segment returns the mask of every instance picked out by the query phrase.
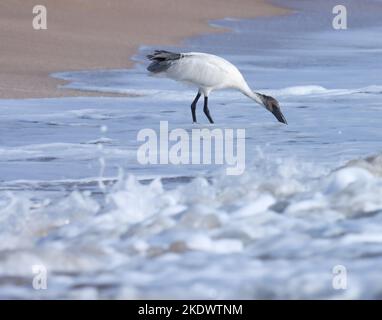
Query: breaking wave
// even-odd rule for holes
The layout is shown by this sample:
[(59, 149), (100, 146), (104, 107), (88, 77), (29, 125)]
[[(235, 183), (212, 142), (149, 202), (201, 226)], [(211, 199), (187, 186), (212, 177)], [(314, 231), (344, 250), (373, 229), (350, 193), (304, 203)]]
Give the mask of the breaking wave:
[[(330, 173), (310, 163), (299, 163), (294, 160), (276, 160), (263, 157), (257, 160), (245, 174), (239, 177), (232, 177), (216, 174), (208, 178), (202, 176), (172, 188), (166, 188), (159, 178), (143, 184), (133, 176), (125, 177), (121, 174), (114, 183), (102, 191), (94, 192), (74, 190), (62, 197), (38, 197), (36, 193), (0, 191), (0, 281), (8, 283), (7, 297), (43, 297), (45, 293), (37, 293), (16, 284), (28, 279), (33, 264), (43, 264), (48, 268), (50, 276), (49, 298), (156, 298), (160, 297), (201, 298), (264, 298), (271, 297), (308, 298), (336, 297), (337, 292), (331, 288), (331, 269), (334, 265), (352, 263), (352, 289), (346, 292), (345, 298), (376, 297), (382, 289), (382, 284), (366, 282), (364, 272), (370, 265), (377, 266), (382, 262), (381, 238), (382, 200), (381, 156), (352, 162)], [(372, 279), (373, 271), (366, 276)]]

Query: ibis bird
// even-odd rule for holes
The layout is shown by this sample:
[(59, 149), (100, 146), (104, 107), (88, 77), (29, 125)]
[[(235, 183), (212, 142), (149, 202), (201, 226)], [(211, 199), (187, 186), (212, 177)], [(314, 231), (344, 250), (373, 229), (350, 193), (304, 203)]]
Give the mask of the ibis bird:
[(226, 89), (236, 89), (265, 108), (273, 114), (280, 123), (288, 124), (281, 110), (277, 100), (272, 97), (252, 91), (240, 71), (234, 65), (223, 58), (211, 54), (195, 52), (181, 53), (177, 53), (161, 50), (157, 50), (153, 53), (146, 56), (152, 63), (146, 68), (150, 73), (164, 75), (168, 78), (190, 84), (198, 88), (198, 92), (191, 105), (191, 110), (193, 122), (196, 123), (196, 105), (202, 94), (204, 97), (204, 106), (203, 110), (210, 123), (214, 123), (208, 108), (208, 99), (209, 95), (213, 90)]

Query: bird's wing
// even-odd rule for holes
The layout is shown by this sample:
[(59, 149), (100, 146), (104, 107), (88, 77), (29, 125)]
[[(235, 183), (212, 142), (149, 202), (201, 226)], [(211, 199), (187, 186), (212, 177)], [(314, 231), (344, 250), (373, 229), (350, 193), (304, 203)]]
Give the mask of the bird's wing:
[(182, 54), (176, 53), (171, 52), (163, 50), (157, 50), (152, 54), (147, 55), (147, 58), (151, 61), (152, 61), (150, 65), (147, 68), (147, 70), (155, 74), (165, 72), (175, 61), (179, 60), (182, 56)]
[(213, 55), (201, 53), (183, 53), (180, 59), (174, 62), (170, 68), (166, 72), (170, 78), (181, 81), (189, 82), (201, 86), (215, 88), (225, 87), (230, 86), (237, 77), (241, 77), (240, 73), (236, 67), (224, 59)]
[(172, 79), (193, 84), (201, 88), (206, 88), (215, 89), (231, 87), (241, 87), (245, 81), (239, 70), (234, 65), (222, 58), (211, 54), (195, 52), (181, 53), (176, 53), (162, 50), (158, 50), (147, 56), (151, 63), (147, 69), (154, 74), (162, 74)]

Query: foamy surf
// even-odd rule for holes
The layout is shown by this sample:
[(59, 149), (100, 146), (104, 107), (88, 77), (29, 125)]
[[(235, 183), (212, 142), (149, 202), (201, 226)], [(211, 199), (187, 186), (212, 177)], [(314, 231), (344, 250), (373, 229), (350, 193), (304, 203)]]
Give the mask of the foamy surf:
[[(365, 268), (368, 262), (377, 267), (382, 261), (379, 255), (381, 238), (377, 236), (382, 230), (379, 222), (382, 210), (382, 179), (359, 166), (341, 168), (323, 176), (323, 170), (311, 164), (301, 164), (293, 160), (277, 161), (261, 159), (238, 180), (216, 174), (208, 180), (202, 177), (168, 190), (164, 188), (159, 179), (144, 185), (134, 177), (121, 177), (102, 195), (94, 196), (88, 192), (74, 191), (59, 199), (36, 199), (29, 193), (0, 192), (0, 205), (2, 249), (8, 252), (2, 256), (0, 272), (3, 281), (9, 274), (8, 267), (16, 261), (24, 261), (18, 268), (12, 268), (11, 276), (22, 279), (30, 274), (29, 266), (43, 261), (52, 275), (50, 286), (54, 297), (73, 297), (72, 292), (78, 297), (109, 297), (120, 298), (157, 297), (164, 291), (166, 295), (187, 298), (232, 298), (239, 295), (243, 298), (287, 297), (292, 298), (334, 298), (338, 295), (329, 287), (331, 265), (351, 263), (353, 284), (351, 292), (347, 293), (347, 298), (374, 297), (382, 288), (377, 282), (371, 287), (363, 281)], [(20, 289), (12, 293), (12, 297), (36, 297), (36, 292)], [(98, 281), (108, 278), (109, 290), (98, 288)], [(234, 285), (234, 291), (221, 291), (229, 282)], [(208, 291), (193, 286), (197, 283), (208, 285)], [(71, 290), (82, 283), (87, 283), (84, 290)], [(185, 285), (189, 286), (191, 291), (179, 291)], [(296, 270), (303, 271), (304, 277), (296, 276)], [(265, 290), (264, 285), (270, 282), (274, 283)], [(167, 276), (174, 270), (177, 276)], [(313, 282), (322, 284), (312, 288)], [(235, 266), (240, 261), (240, 272)], [(237, 262), (233, 265), (232, 254)], [(143, 263), (150, 258), (151, 264)]]

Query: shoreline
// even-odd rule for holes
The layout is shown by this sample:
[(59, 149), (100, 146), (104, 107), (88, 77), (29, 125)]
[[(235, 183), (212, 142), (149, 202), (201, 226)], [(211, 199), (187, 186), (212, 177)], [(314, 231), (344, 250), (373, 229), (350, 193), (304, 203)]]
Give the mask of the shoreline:
[(206, 33), (228, 32), (226, 30), (214, 27), (208, 23), (212, 20), (217, 20), (227, 18), (255, 18), (261, 16), (270, 16), (286, 14), (289, 10), (274, 6), (263, 0), (241, 0), (239, 5), (227, 0), (196, 0), (192, 1), (180, 0), (164, 0), (160, 2), (151, 0), (133, 0), (129, 1), (117, 0), (106, 4), (101, 0), (69, 0), (64, 3), (58, 0), (43, 0), (38, 3), (47, 7), (47, 30), (34, 30), (31, 23), (33, 18), (32, 9), (35, 4), (34, 0), (6, 0), (0, 6), (0, 35), (3, 46), (0, 58), (0, 99), (44, 98), (86, 96), (118, 96), (98, 92), (59, 88), (68, 81), (52, 77), (51, 74), (64, 71), (70, 71), (125, 68), (131, 68), (136, 63), (131, 59), (138, 51), (140, 46), (161, 46), (176, 45), (186, 38)]

